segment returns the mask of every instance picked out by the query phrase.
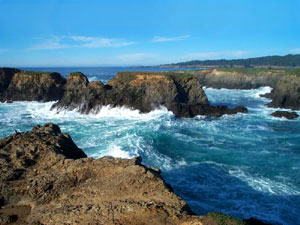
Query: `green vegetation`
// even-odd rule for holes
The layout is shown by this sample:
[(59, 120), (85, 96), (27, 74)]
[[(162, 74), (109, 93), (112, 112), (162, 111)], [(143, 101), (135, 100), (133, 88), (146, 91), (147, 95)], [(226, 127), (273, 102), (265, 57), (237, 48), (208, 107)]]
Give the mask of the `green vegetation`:
[(83, 73), (81, 72), (71, 72), (70, 75), (83, 75)]
[(131, 72), (119, 72), (115, 78), (113, 79), (124, 83), (128, 83), (136, 78), (136, 75), (162, 75), (166, 76), (171, 79), (176, 79), (189, 78), (194, 77), (195, 73), (194, 71), (174, 71), (156, 72), (144, 72), (135, 71)]
[(43, 75), (50, 74), (54, 74), (57, 72), (50, 72), (36, 71), (22, 71), (19, 73), (26, 75)]
[(245, 223), (244, 222), (234, 218), (228, 215), (223, 214), (215, 212), (213, 213), (208, 213), (208, 217), (210, 217), (214, 219), (217, 223), (219, 225), (245, 225)]
[(272, 71), (271, 69), (263, 68), (219, 68), (217, 69), (218, 71), (231, 72), (243, 73), (252, 74), (256, 74), (264, 72), (268, 72)]
[(287, 70), (287, 73), (290, 75), (295, 75), (300, 76), (300, 68), (297, 68), (293, 69)]
[(290, 55), (282, 56), (270, 56), (253, 58), (243, 59), (239, 59), (227, 60), (223, 59), (217, 60), (195, 60), (186, 62), (182, 62), (174, 64), (170, 64), (166, 66), (178, 66), (185, 67), (190, 66), (188, 67), (197, 66), (207, 66), (228, 67), (236, 67), (238, 66), (247, 68), (252, 67), (258, 66), (262, 66), (269, 67), (267, 66), (282, 67), (300, 67), (300, 54), (295, 55), (289, 54)]

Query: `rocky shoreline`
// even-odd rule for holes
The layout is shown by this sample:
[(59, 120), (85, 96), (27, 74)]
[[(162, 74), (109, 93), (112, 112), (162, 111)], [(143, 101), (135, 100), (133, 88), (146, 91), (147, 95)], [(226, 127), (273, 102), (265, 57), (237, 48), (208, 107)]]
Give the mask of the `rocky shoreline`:
[(226, 68), (224, 69), (218, 69), (198, 71), (195, 72), (195, 75), (203, 86), (205, 86), (220, 89), (220, 88), (235, 89), (252, 89), (261, 87), (268, 86), (273, 88), (272, 92), (261, 96), (273, 100), (266, 106), (274, 108), (284, 108), (296, 110), (300, 109), (300, 69), (293, 69), (289, 70), (252, 68), (248, 69), (244, 68)]
[[(247, 113), (247, 109), (241, 106), (231, 109), (225, 106), (211, 106), (199, 80), (193, 75), (188, 75), (173, 73), (120, 72), (111, 80), (105, 86), (101, 81), (89, 82), (86, 76), (79, 72), (70, 74), (66, 80), (58, 73), (19, 71), (13, 74), (14, 69), (0, 69), (1, 73), (0, 79), (0, 83), (3, 83), (0, 95), (0, 100), (9, 102), (14, 101), (59, 101), (53, 105), (52, 109), (63, 110), (77, 110), (81, 113), (86, 114), (92, 112), (96, 113), (104, 106), (120, 107), (124, 106), (129, 108), (136, 109), (143, 113), (149, 112), (161, 106), (165, 107), (177, 117), (194, 117), (198, 115), (215, 116), (221, 116), (225, 114)], [(6, 81), (9, 76), (10, 82)]]
[(233, 69), (228, 68), (222, 69), (201, 70), (189, 71), (178, 71), (153, 73), (139, 72), (120, 72), (110, 81), (105, 85), (100, 81), (89, 82), (86, 76), (79, 72), (70, 74), (67, 79), (63, 78), (60, 74), (51, 72), (41, 72), (23, 71), (11, 68), (0, 68), (0, 101), (4, 102), (21, 101), (59, 101), (51, 108), (61, 110), (77, 110), (82, 113), (98, 112), (102, 106), (120, 107), (124, 106), (130, 108), (139, 110), (143, 113), (148, 112), (160, 106), (164, 106), (178, 117), (193, 117), (198, 115), (215, 116), (221, 116), (225, 114), (247, 113), (247, 109), (243, 107), (237, 107), (234, 109), (230, 109), (224, 106), (211, 106), (202, 87), (237, 89), (249, 89), (258, 88), (264, 86), (269, 86), (273, 88), (272, 92), (262, 96), (273, 100), (266, 106), (278, 108), (286, 108), (296, 110), (300, 110), (300, 78), (298, 69), (291, 70), (269, 69), (256, 69), (258, 68), (246, 69), (239, 68)]
[(45, 224), (49, 225), (54, 224), (154, 224), (210, 225), (231, 224), (264, 224), (252, 218), (244, 221), (238, 220), (226, 215), (218, 213), (211, 213), (205, 216), (196, 216), (182, 199), (174, 194), (170, 185), (166, 184), (160, 175), (160, 170), (141, 165), (142, 158), (138, 157), (131, 159), (125, 159), (105, 157), (99, 159), (87, 158), (84, 152), (76, 146), (69, 135), (61, 132), (60, 128), (54, 124), (47, 124), (43, 126), (36, 126), (30, 132), (16, 133), (0, 141), (0, 171), (1, 175), (0, 196), (0, 218), (1, 224)]

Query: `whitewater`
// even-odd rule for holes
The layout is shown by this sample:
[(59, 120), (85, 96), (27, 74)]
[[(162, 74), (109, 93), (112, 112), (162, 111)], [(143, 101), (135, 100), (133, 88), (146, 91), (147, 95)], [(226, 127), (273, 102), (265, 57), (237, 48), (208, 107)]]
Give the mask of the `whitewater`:
[[(125, 107), (119, 108), (103, 107), (100, 111), (86, 115), (79, 114), (76, 110), (72, 111), (63, 111), (49, 110), (54, 102), (43, 103), (31, 102), (0, 103), (0, 138), (10, 135), (16, 130), (27, 131), (37, 124), (44, 124), (50, 122), (58, 124), (63, 132), (69, 133), (74, 141), (88, 156), (97, 158), (109, 155), (116, 157), (129, 158), (139, 155), (143, 157), (143, 164), (161, 169), (163, 178), (172, 185), (176, 194), (182, 197), (190, 206), (194, 212), (200, 215), (215, 211), (225, 213), (241, 219), (245, 218), (254, 217), (273, 224), (295, 225), (300, 223), (300, 119), (289, 121), (285, 119), (274, 118), (269, 115), (275, 110), (264, 106), (271, 100), (258, 96), (271, 91), (270, 87), (263, 87), (258, 89), (248, 90), (236, 90), (204, 88), (209, 100), (213, 104), (223, 104), (231, 107), (242, 105), (248, 107), (249, 113), (212, 118), (200, 116), (190, 119), (179, 119), (166, 109), (162, 107), (146, 114)], [(90, 80), (101, 80), (106, 83), (120, 68), (109, 71), (86, 72)]]

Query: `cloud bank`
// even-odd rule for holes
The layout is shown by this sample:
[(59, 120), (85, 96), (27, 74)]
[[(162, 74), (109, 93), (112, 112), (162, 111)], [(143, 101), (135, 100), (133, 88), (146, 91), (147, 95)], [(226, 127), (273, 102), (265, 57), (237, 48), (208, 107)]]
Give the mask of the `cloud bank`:
[(129, 41), (127, 41), (123, 39), (105, 38), (99, 37), (77, 36), (53, 36), (52, 38), (46, 39), (39, 43), (29, 48), (28, 50), (52, 50), (56, 49), (73, 48), (99, 48), (120, 47), (127, 46), (135, 44), (135, 42)]

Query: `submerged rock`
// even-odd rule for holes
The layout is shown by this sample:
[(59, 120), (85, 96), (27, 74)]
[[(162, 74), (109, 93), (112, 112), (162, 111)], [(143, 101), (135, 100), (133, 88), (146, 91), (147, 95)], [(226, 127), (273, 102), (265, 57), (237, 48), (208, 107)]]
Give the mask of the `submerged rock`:
[(276, 111), (271, 114), (274, 118), (275, 117), (290, 119), (294, 119), (299, 117), (299, 116), (296, 112), (280, 111)]
[[(184, 117), (193, 117), (197, 115), (220, 116), (226, 114), (233, 114), (239, 112), (245, 112), (248, 110), (239, 110), (239, 108), (231, 110), (224, 106), (220, 107), (216, 107), (210, 106), (206, 95), (199, 81), (193, 76), (188, 76), (178, 73), (155, 73), (133, 72), (121, 72), (105, 85), (99, 81), (89, 83), (86, 77), (82, 74), (78, 74), (75, 83), (72, 73), (67, 80), (64, 96), (52, 107), (61, 110), (67, 109), (70, 110), (76, 109), (82, 113), (97, 112), (103, 106), (109, 105), (113, 107), (120, 106), (125, 106), (130, 108), (137, 109), (144, 113), (155, 109), (160, 106), (164, 106), (175, 114), (175, 116)], [(83, 82), (78, 84), (77, 80), (81, 80)]]
[(31, 132), (19, 133), (0, 140), (0, 195), (1, 199), (0, 212), (0, 221), (7, 223), (26, 224), (129, 224), (151, 224), (155, 225), (168, 224), (202, 225), (223, 224), (248, 224), (223, 214), (214, 213), (207, 216), (195, 216), (185, 202), (173, 193), (172, 188), (160, 177), (160, 171), (141, 165), (141, 158), (125, 159), (106, 157), (98, 159), (87, 158), (83, 151), (76, 146), (69, 135), (62, 133), (56, 124), (47, 124), (43, 126), (36, 126)]

